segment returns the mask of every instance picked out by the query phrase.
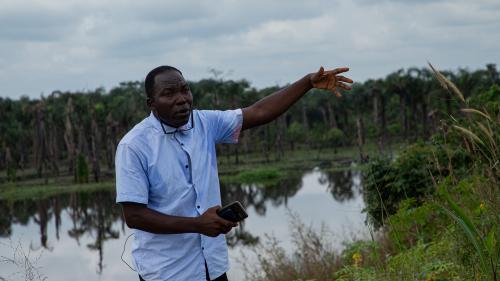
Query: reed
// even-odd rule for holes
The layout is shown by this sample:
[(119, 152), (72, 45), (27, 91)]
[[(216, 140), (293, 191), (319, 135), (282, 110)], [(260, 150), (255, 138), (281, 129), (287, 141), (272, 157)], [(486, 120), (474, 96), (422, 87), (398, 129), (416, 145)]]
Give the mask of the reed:
[[(500, 136), (500, 119), (492, 117), (487, 111), (471, 107), (457, 87), (429, 63), (435, 77), (443, 87), (455, 95), (462, 103), (464, 107), (460, 110), (467, 114), (474, 114), (476, 118), (452, 119), (455, 124), (451, 125), (460, 135), (466, 144), (470, 144), (470, 152), (474, 157), (476, 165), (476, 170), (480, 170), (487, 180), (489, 185), (493, 190), (492, 205), (497, 206), (496, 202), (498, 194), (498, 179), (500, 175), (498, 153), (498, 143)], [(496, 231), (498, 231), (498, 220), (488, 229), (480, 231), (471, 216), (467, 214), (467, 210), (455, 202), (452, 197), (445, 184), (438, 185), (440, 198), (443, 198), (447, 205), (436, 203), (449, 217), (458, 224), (477, 254), (483, 278), (496, 281), (498, 279), (497, 272), (499, 264), (500, 249), (496, 239)]]

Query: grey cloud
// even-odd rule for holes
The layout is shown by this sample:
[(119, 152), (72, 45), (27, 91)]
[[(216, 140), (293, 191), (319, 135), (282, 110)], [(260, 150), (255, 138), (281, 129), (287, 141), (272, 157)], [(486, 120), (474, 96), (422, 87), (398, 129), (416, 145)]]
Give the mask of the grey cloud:
[[(329, 67), (340, 65), (351, 66), (351, 76), (357, 80), (381, 77), (394, 70), (414, 65), (423, 67), (428, 59), (445, 69), (463, 66), (479, 67), (489, 62), (500, 62), (500, 34), (500, 5), (494, 0), (467, 1), (463, 0), (421, 1), (388, 0), (378, 1), (357, 0), (271, 1), (242, 1), (226, 0), (174, 1), (90, 0), (86, 1), (66, 0), (54, 1), (21, 6), (12, 1), (8, 9), (0, 9), (0, 95), (15, 97), (25, 93), (36, 96), (42, 91), (47, 93), (55, 89), (65, 90), (115, 86), (121, 81), (141, 79), (152, 67), (166, 63), (176, 65), (192, 80), (208, 77), (208, 67), (235, 71), (229, 78), (247, 78), (257, 87), (287, 83), (322, 65)], [(34, 74), (27, 79), (24, 75), (27, 71)]]
[(71, 31), (71, 28), (74, 24), (74, 19), (70, 16), (64, 14), (39, 11), (31, 9), (23, 9), (23, 10), (8, 14), (4, 14), (0, 15), (0, 26), (3, 26), (0, 30), (0, 37), (2, 41), (8, 40), (17, 41), (50, 41), (62, 39)]

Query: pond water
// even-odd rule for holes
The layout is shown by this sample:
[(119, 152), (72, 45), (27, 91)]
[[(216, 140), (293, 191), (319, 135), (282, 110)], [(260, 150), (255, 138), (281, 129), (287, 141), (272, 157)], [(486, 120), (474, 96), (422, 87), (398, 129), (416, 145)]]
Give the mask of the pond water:
[[(24, 274), (30, 271), (23, 268), (22, 258), (17, 266), (9, 262), (1, 262), (4, 258), (13, 259), (27, 256), (38, 269), (35, 273), (39, 272), (49, 280), (121, 280), (126, 281), (138, 280), (137, 275), (120, 259), (125, 245), (125, 250), (124, 259), (131, 264), (130, 249), (130, 240), (125, 244), (125, 240), (131, 232), (122, 218), (120, 207), (114, 203), (115, 195), (113, 191), (98, 191), (100, 192), (66, 194), (40, 200), (26, 200), (14, 202), (0, 201), (0, 280), (25, 280)], [(365, 214), (361, 212), (364, 206), (361, 190), (361, 172), (355, 170), (333, 171), (316, 169), (298, 172), (273, 186), (264, 187), (257, 185), (240, 184), (222, 185), (221, 189), (223, 204), (238, 200), (247, 208), (249, 216), (241, 226), (228, 235), (228, 239), (231, 268), (228, 274), (229, 279), (233, 281), (244, 280), (244, 272), (241, 263), (243, 253), (250, 253), (250, 248), (256, 241), (265, 239), (264, 234), (270, 234), (277, 238), (285, 249), (293, 249), (290, 228), (290, 213), (297, 214), (303, 223), (318, 229), (323, 223), (336, 238), (331, 242), (340, 249), (343, 240), (348, 240), (354, 235), (358, 238), (368, 238), (369, 232), (364, 223)]]

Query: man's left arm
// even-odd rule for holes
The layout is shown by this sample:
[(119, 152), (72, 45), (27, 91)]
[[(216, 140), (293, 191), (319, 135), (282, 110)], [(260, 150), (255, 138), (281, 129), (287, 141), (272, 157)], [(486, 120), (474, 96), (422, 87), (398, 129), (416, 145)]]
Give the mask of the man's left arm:
[(350, 79), (338, 74), (346, 72), (350, 69), (344, 67), (326, 71), (321, 67), (318, 72), (309, 74), (290, 85), (277, 91), (271, 95), (267, 96), (250, 106), (242, 109), (243, 117), (242, 130), (248, 129), (254, 127), (265, 124), (275, 119), (287, 110), (305, 94), (312, 88), (325, 89), (333, 92), (339, 97), (338, 88), (349, 90), (352, 88), (346, 83), (352, 83), (354, 82)]

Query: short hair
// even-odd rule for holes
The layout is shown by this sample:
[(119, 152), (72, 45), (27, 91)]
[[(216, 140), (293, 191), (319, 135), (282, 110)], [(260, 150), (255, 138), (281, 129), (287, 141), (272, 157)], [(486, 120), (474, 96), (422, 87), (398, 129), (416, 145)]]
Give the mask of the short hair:
[(161, 66), (159, 66), (150, 71), (147, 75), (145, 79), (145, 90), (147, 97), (153, 97), (154, 92), (154, 88), (155, 78), (158, 74), (164, 73), (170, 71), (176, 71), (180, 74), (182, 75), (182, 72), (176, 68), (171, 66), (165, 65)]

